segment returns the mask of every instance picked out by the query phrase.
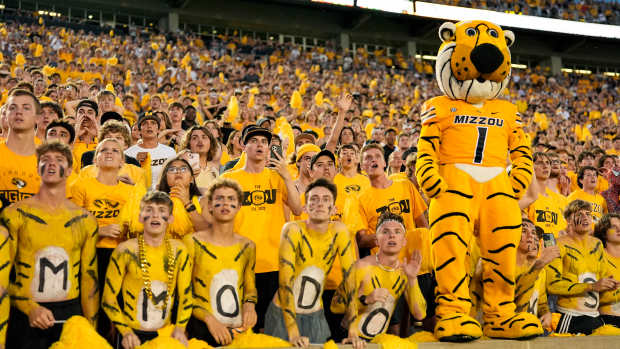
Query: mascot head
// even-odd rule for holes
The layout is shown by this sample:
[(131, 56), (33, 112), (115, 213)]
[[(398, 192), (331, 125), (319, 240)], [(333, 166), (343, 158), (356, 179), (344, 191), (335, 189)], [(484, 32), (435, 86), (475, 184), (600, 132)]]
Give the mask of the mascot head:
[(458, 99), (473, 103), (479, 103), (485, 100), (496, 98), (509, 82), (511, 70), (511, 58), (509, 48), (514, 42), (514, 34), (508, 30), (503, 30), (495, 24), (485, 21), (466, 21), (457, 23), (447, 22), (441, 25), (439, 32), (439, 36), (443, 43), (438, 52), (436, 63), (436, 77), (440, 88), (444, 94), (453, 99)]

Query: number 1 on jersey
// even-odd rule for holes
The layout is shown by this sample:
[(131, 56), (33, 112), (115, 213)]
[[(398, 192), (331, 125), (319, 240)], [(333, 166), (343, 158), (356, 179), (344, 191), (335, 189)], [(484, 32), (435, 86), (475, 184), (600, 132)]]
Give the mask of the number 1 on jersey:
[(478, 164), (482, 163), (484, 150), (486, 143), (487, 131), (488, 131), (487, 127), (477, 127), (478, 133), (478, 135), (476, 147), (475, 154), (473, 162), (474, 164)]

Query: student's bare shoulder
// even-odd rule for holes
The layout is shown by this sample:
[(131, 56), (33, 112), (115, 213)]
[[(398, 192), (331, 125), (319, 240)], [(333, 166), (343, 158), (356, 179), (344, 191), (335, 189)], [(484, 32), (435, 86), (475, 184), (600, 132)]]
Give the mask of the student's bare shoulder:
[(133, 252), (137, 250), (138, 246), (137, 240), (136, 238), (132, 238), (122, 242), (116, 247), (116, 251), (120, 252), (121, 253), (127, 251)]
[(245, 237), (238, 234), (235, 234), (235, 239), (239, 244), (244, 245), (249, 244), (249, 248), (250, 247), (255, 249), (255, 243), (251, 240)]
[(369, 255), (359, 260), (355, 263), (355, 267), (359, 269), (360, 268), (362, 268), (374, 265), (376, 264), (376, 260), (374, 255)]

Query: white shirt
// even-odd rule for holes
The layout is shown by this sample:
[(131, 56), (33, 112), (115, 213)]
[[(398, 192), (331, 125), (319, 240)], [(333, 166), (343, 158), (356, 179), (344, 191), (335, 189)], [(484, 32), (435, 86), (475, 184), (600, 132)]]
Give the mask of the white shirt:
[(176, 153), (174, 149), (168, 146), (162, 144), (158, 144), (157, 148), (144, 148), (137, 144), (127, 149), (124, 153), (129, 156), (136, 158), (138, 153), (142, 152), (146, 152), (150, 153), (151, 159), (151, 189), (155, 189), (159, 181), (161, 173), (163, 169), (163, 165), (167, 160), (176, 156)]

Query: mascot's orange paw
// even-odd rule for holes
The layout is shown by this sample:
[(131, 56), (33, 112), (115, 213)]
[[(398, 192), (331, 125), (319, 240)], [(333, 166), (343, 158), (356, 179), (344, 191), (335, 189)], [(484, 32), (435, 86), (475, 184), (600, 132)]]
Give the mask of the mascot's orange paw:
[(478, 322), (468, 315), (456, 313), (452, 313), (438, 317), (438, 320), (435, 326), (435, 336), (438, 340), (446, 342), (466, 342), (476, 340), (482, 336), (482, 330)]
[(522, 340), (534, 338), (543, 334), (543, 329), (539, 320), (535, 315), (524, 312), (501, 317), (493, 318), (485, 317), (485, 322), (483, 331), (485, 336), (497, 339), (518, 339)]

